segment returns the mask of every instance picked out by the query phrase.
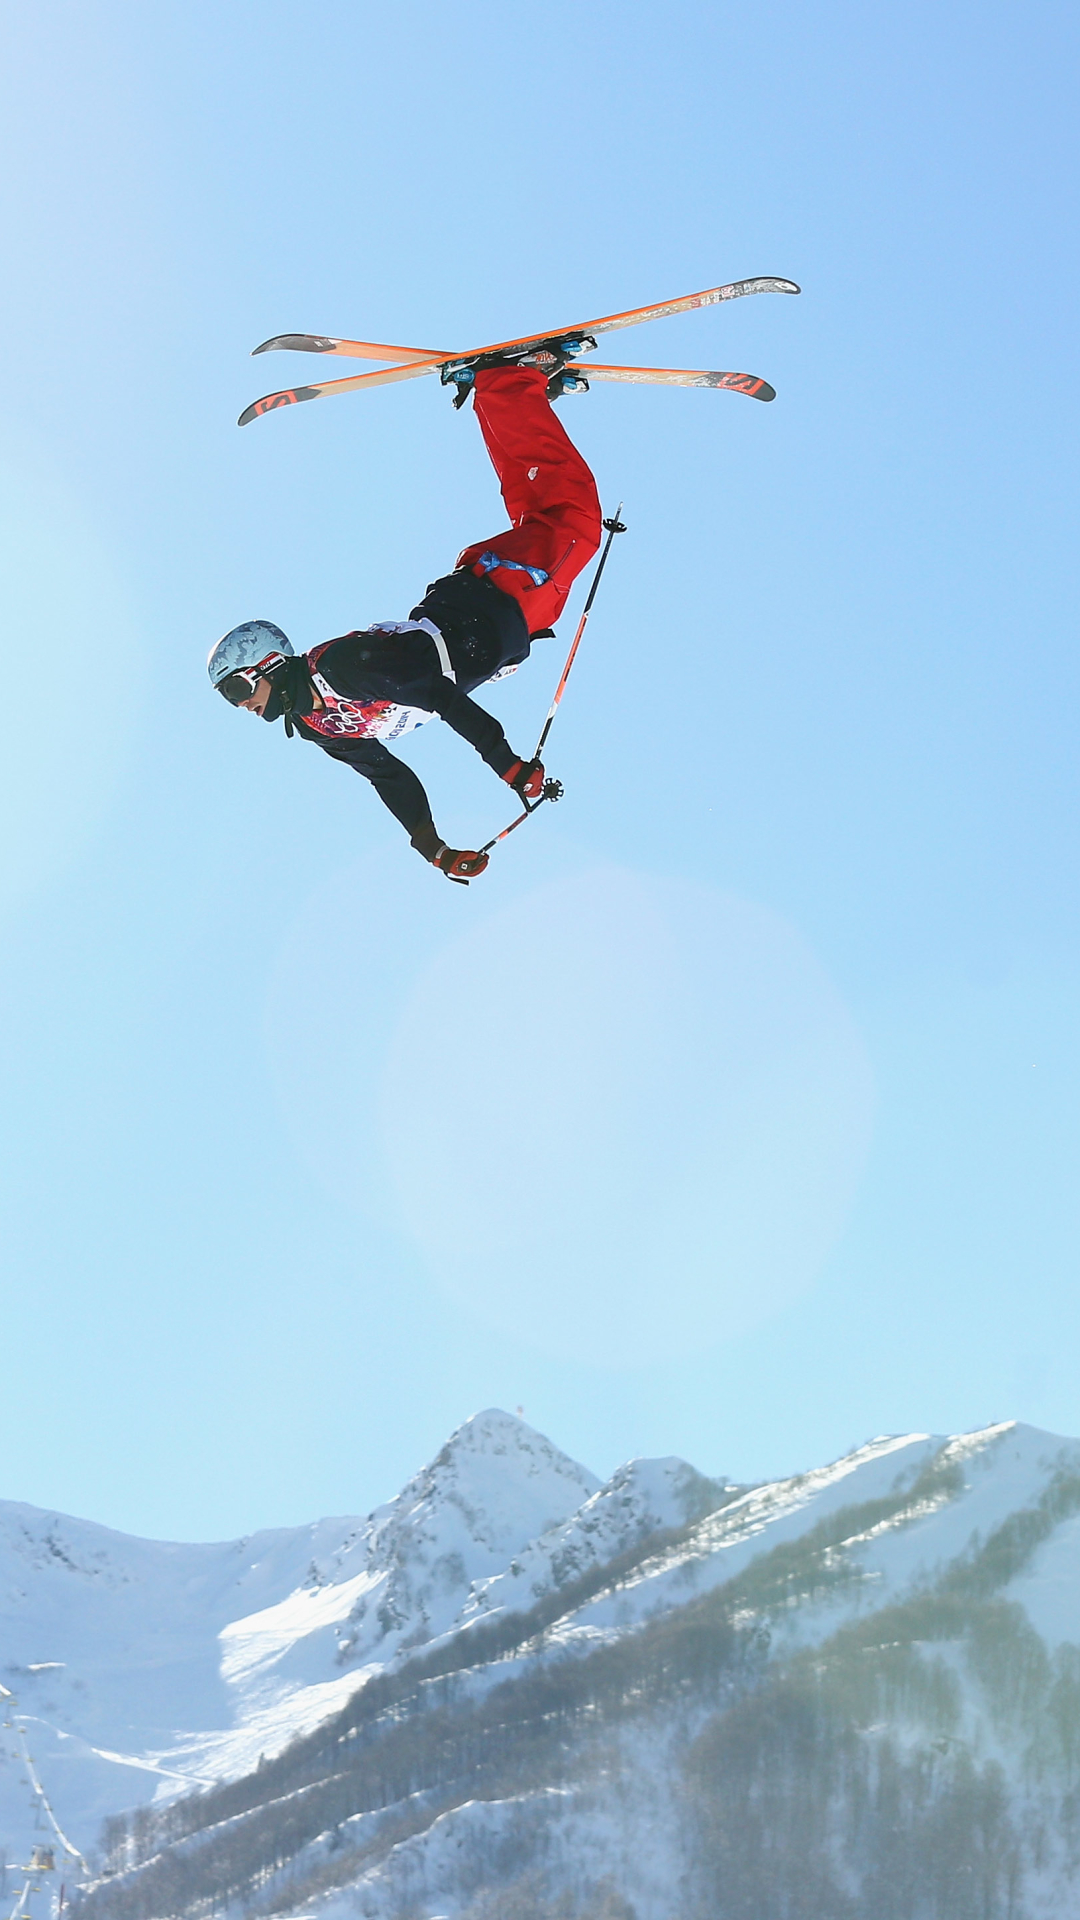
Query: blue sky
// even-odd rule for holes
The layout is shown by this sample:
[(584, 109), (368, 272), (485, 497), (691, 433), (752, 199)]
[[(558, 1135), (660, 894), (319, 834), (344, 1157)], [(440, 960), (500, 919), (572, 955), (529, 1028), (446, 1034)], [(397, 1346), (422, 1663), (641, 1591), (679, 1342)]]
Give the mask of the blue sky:
[[(1013, 1415), (1076, 1434), (1080, 1010), (1076, 876), (1076, 13), (1061, 5), (544, 7), (357, 6), (49, 4), (2, 13), (0, 57), (6, 407), (0, 432), (5, 860), (0, 889), (3, 1493), (150, 1534), (207, 1538), (375, 1504), (479, 1405), (514, 1407), (601, 1473), (634, 1453), (675, 1453), (745, 1479), (798, 1469), (881, 1430), (962, 1428)], [(408, 608), (464, 543), (496, 531), (502, 516), (474, 421), (427, 380), (234, 426), (244, 404), (312, 363), (246, 356), (268, 334), (297, 329), (463, 347), (760, 273), (797, 279), (800, 299), (758, 298), (616, 336), (604, 358), (760, 372), (779, 390), (768, 409), (732, 394), (598, 387), (561, 413), (626, 521), (550, 749), (567, 799), (519, 835), (467, 893), (431, 875), (359, 780), (210, 697), (203, 661), (221, 631), (254, 614), (278, 621), (300, 647)], [(432, 725), (408, 743), (447, 838), (468, 845), (507, 818), (499, 787), (461, 741)], [(555, 645), (490, 697), (520, 750), (534, 740), (562, 657)]]

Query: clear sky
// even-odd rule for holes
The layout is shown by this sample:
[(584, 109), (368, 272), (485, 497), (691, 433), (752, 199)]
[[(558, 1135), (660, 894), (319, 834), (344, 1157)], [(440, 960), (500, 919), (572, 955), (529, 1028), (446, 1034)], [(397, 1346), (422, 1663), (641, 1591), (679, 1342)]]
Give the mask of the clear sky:
[[(1077, 10), (1035, 3), (544, 5), (70, 4), (3, 6), (0, 111), (5, 402), (0, 427), (4, 727), (0, 949), (1, 1493), (153, 1535), (205, 1538), (373, 1506), (481, 1405), (515, 1408), (602, 1474), (633, 1453), (682, 1453), (703, 1470), (755, 1479), (813, 1464), (880, 1430), (955, 1430), (1010, 1416), (1080, 1433), (1080, 982), (1076, 860)], [(328, 363), (247, 353), (269, 334), (299, 329), (462, 348), (763, 272), (797, 279), (801, 298), (758, 298), (612, 337), (602, 358), (759, 372), (779, 398), (598, 385), (561, 414), (626, 520), (548, 754), (567, 791), (466, 892), (428, 871), (361, 780), (210, 695), (208, 647), (239, 619), (272, 618), (300, 647), (408, 608), (462, 546), (503, 524), (475, 421), (428, 379), (234, 425), (246, 402)], [(509, 818), (505, 793), (464, 744), (436, 723), (407, 744), (447, 839), (472, 845)], [(489, 696), (520, 752), (530, 750), (562, 660), (559, 642)]]

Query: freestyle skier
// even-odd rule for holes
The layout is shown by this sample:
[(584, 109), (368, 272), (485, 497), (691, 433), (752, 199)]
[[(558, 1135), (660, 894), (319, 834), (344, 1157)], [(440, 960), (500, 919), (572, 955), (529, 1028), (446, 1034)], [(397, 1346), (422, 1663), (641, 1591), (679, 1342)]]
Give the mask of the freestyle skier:
[(414, 772), (390, 751), (390, 744), (436, 714), (474, 747), (488, 766), (528, 804), (544, 792), (544, 767), (514, 754), (498, 721), (469, 697), (474, 689), (523, 663), (535, 638), (547, 636), (563, 610), (570, 587), (601, 543), (601, 511), (593, 475), (552, 411), (551, 400), (588, 386), (567, 362), (591, 340), (581, 335), (507, 353), (488, 353), (452, 371), (457, 405), (470, 394), (510, 519), (511, 528), (462, 551), (452, 572), (432, 582), (405, 622), (381, 622), (320, 644), (298, 657), (284, 634), (270, 622), (252, 621), (233, 629), (213, 648), (207, 664), (211, 682), (230, 702), (302, 736), (366, 777), (405, 829), (415, 850), (452, 880), (470, 879), (487, 867), (487, 854), (448, 847), (436, 829), (425, 790)]
[[(603, 317), (549, 336), (537, 334), (462, 354), (308, 334), (277, 334), (253, 351), (285, 350), (396, 363), (365, 374), (295, 386), (265, 395), (240, 413), (240, 427), (283, 407), (438, 372), (460, 406), (471, 395), (511, 520), (508, 531), (463, 550), (452, 573), (433, 582), (405, 622), (382, 622), (324, 643), (298, 658), (284, 633), (269, 622), (253, 621), (231, 630), (210, 652), (210, 682), (229, 700), (310, 739), (369, 778), (421, 854), (451, 879), (465, 882), (486, 868), (488, 851), (546, 798), (557, 798), (560, 783), (545, 780), (541, 755), (612, 543), (606, 545), (534, 757), (526, 762), (513, 753), (498, 722), (468, 696), (475, 688), (520, 666), (536, 637), (549, 637), (574, 580), (598, 548), (602, 524), (611, 535), (624, 530), (618, 517), (602, 522), (593, 476), (551, 412), (551, 400), (589, 387), (589, 380), (568, 363), (597, 346), (596, 335), (762, 293), (799, 294), (798, 284), (775, 276), (759, 276)], [(452, 849), (439, 838), (422, 784), (387, 745), (435, 714), (451, 725), (520, 796), (527, 811), (478, 851)], [(770, 403), (776, 392), (762, 377), (742, 372), (598, 365), (589, 361), (590, 378), (733, 391)]]

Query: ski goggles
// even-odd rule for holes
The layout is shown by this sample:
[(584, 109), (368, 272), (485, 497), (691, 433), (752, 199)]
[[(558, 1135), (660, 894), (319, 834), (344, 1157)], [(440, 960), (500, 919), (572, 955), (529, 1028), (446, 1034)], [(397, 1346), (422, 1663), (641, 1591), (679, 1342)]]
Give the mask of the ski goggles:
[(284, 655), (277, 653), (268, 656), (254, 667), (234, 670), (218, 683), (218, 690), (233, 706), (240, 706), (254, 694), (261, 678), (269, 678), (284, 661)]
[(256, 670), (236, 670), (225, 677), (218, 685), (218, 690), (233, 706), (240, 706), (254, 694), (260, 675)]

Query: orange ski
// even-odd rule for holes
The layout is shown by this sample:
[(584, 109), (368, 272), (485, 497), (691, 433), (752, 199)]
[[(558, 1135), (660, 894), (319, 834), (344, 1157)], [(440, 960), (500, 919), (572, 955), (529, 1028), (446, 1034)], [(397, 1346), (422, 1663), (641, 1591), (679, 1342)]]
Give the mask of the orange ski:
[(274, 350), (290, 350), (380, 361), (425, 362), (453, 357), (445, 353), (440, 355), (434, 350), (338, 339), (331, 337), (303, 334), (285, 334), (270, 338), (252, 351), (252, 357)]
[(742, 392), (766, 402), (773, 400), (776, 396), (774, 388), (762, 378), (745, 373), (681, 369), (646, 368), (594, 364), (590, 362), (580, 369), (587, 380), (618, 381), (639, 384), (661, 384)]
[[(801, 290), (795, 283), (774, 277), (763, 276), (712, 289), (655, 307), (642, 308), (588, 323), (582, 327), (551, 329), (545, 334), (530, 336), (525, 340), (502, 343), (502, 347), (476, 350), (486, 352), (578, 332), (606, 331), (764, 291), (797, 294)], [(252, 351), (252, 357), (274, 350), (289, 350), (377, 360), (411, 362), (422, 360), (446, 361), (474, 356), (308, 334), (283, 334), (269, 339)]]
[[(758, 292), (798, 293), (800, 289), (793, 282), (773, 277), (761, 277), (717, 287), (671, 301), (605, 317), (574, 326), (551, 329), (458, 354), (426, 353), (419, 349), (384, 346), (377, 343), (343, 341), (328, 336), (282, 335), (263, 343), (255, 352), (287, 349), (375, 359), (405, 359), (405, 363), (367, 374), (285, 390), (262, 397), (242, 412), (238, 424), (244, 425), (265, 413), (282, 407), (334, 394), (404, 380), (477, 358), (480, 354), (512, 350), (577, 333), (600, 333), (667, 317)], [(735, 390), (753, 391), (754, 376), (712, 376), (704, 385), (736, 380), (748, 383)]]

